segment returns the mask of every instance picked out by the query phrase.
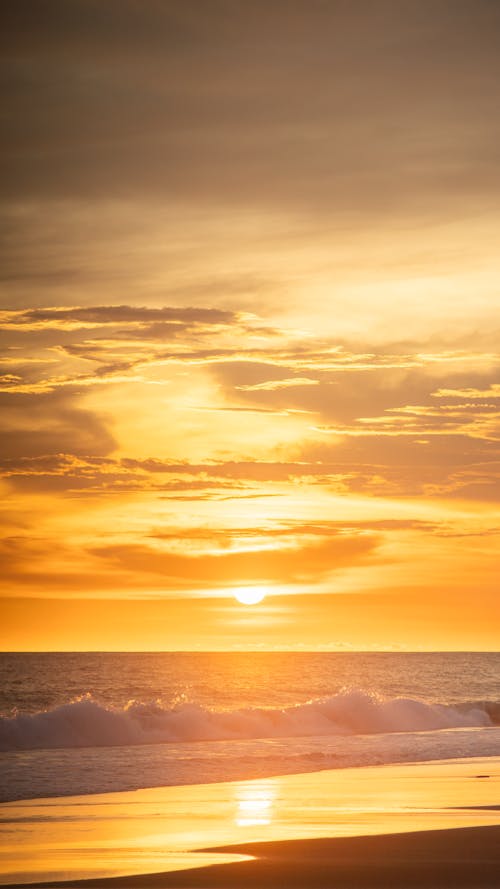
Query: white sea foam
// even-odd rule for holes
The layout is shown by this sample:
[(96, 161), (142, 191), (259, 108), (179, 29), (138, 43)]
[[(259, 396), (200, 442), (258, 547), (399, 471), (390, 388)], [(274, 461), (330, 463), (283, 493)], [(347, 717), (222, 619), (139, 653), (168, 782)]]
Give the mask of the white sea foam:
[(494, 702), (474, 701), (451, 705), (431, 703), (404, 697), (386, 699), (361, 691), (346, 692), (285, 708), (251, 708), (228, 710), (216, 710), (194, 703), (183, 703), (167, 709), (158, 702), (151, 703), (131, 702), (123, 709), (105, 706), (88, 695), (47, 711), (32, 713), (18, 713), (0, 718), (0, 749), (4, 751), (88, 747), (125, 746), (193, 741), (238, 740), (266, 738), (293, 738), (312, 736), (358, 735), (385, 733), (434, 731), (442, 729), (491, 726), (500, 723), (500, 704)]

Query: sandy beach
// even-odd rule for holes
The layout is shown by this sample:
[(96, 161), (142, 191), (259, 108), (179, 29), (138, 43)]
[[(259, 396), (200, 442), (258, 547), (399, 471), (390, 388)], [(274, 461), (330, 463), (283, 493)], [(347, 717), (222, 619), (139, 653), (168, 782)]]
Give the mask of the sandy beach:
[(377, 887), (419, 887), (423, 889), (454, 888), (497, 887), (500, 870), (500, 826), (493, 827), (432, 831), (404, 834), (279, 842), (233, 847), (221, 851), (245, 853), (254, 856), (254, 860), (233, 864), (219, 865), (169, 874), (136, 875), (132, 877), (64, 883), (66, 887), (95, 889), (99, 887), (139, 889), (148, 887), (162, 889), (214, 889), (226, 887), (267, 887), (288, 886), (303, 889), (326, 889), (332, 887), (351, 889), (369, 889)]
[(9, 829), (16, 834), (15, 844), (1, 857), (1, 884), (24, 885), (108, 887), (223, 887), (238, 886), (351, 887), (497, 887), (500, 868), (500, 758), (494, 758), (324, 771), (255, 781), (151, 789), (136, 792), (10, 803), (1, 807), (2, 831), (8, 841)]

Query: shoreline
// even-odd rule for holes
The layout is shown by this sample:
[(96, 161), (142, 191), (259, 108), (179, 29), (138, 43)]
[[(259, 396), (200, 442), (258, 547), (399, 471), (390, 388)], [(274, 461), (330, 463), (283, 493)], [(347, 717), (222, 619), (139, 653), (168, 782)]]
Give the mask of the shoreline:
[[(111, 887), (157, 887), (277, 886), (281, 882), (303, 887), (342, 886), (428, 886), (492, 886), (490, 864), (500, 873), (500, 756), (496, 757), (337, 769), (245, 781), (181, 786), (79, 797), (25, 801), (1, 805), (0, 831), (16, 840), (8, 853), (5, 841), (0, 879), (3, 886)], [(461, 857), (465, 842), (479, 871), (474, 877)]]
[[(389, 887), (425, 889), (496, 889), (500, 867), (500, 826), (450, 829), (405, 833), (264, 843), (225, 847), (212, 851), (252, 855), (250, 860), (168, 873), (141, 874), (125, 877), (56, 883), (59, 889), (222, 889), (263, 887), (270, 889), (282, 884), (299, 889), (361, 889), (385, 889)], [(54, 883), (32, 884), (32, 889), (49, 889)]]
[[(332, 744), (332, 735), (281, 739), (274, 737), (249, 741), (219, 740), (182, 742), (182, 749), (188, 749), (191, 755), (186, 761), (176, 759), (177, 746), (163, 743), (112, 747), (53, 748), (3, 752), (3, 784), (0, 805), (46, 799), (68, 799), (78, 796), (96, 796), (104, 792), (116, 794), (192, 785), (271, 779), (281, 776), (313, 772), (466, 760), (496, 756), (500, 747), (500, 725), (479, 727), (466, 727), (428, 731), (349, 736), (349, 754), (345, 752), (345, 736), (334, 736), (334, 740), (344, 746), (342, 754)], [(102, 790), (102, 775), (111, 766), (116, 775), (116, 759), (121, 761), (121, 781)], [(259, 755), (253, 762), (242, 765), (240, 760), (256, 753), (248, 748), (249, 743), (259, 746)], [(21, 756), (26, 770), (23, 774), (24, 790), (19, 788), (19, 760)], [(290, 740), (298, 749), (288, 761)], [(232, 763), (235, 745), (240, 746), (240, 753)], [(418, 745), (418, 749), (408, 749), (408, 740)], [(145, 759), (148, 763), (147, 774), (143, 774)], [(446, 740), (445, 752), (438, 744)], [(58, 781), (58, 770), (62, 771), (63, 778)], [(381, 736), (384, 740), (384, 748), (380, 749)], [(68, 778), (68, 768), (72, 769), (72, 776)], [(96, 752), (100, 762), (97, 769)], [(64, 765), (61, 770), (61, 755)]]

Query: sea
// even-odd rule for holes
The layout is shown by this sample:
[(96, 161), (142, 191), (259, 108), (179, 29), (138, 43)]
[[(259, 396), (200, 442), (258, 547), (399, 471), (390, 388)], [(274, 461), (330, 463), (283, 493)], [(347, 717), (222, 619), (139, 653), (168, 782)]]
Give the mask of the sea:
[(146, 653), (10, 653), (0, 655), (0, 801), (93, 794), (162, 786), (238, 780), (345, 767), (500, 755), (500, 653), (302, 652)]

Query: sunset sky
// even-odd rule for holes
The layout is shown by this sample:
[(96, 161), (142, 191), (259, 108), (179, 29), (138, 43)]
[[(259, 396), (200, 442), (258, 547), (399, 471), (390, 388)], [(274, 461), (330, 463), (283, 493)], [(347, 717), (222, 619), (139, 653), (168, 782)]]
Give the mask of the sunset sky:
[[(2, 5), (2, 227), (0, 352), (2, 614), (0, 644), (3, 649), (498, 649), (500, 641), (499, 265), (500, 211), (500, 4), (484, 0), (93, 0), (7, 0)], [(261, 603), (246, 607), (234, 597), (244, 587), (266, 593)]]

